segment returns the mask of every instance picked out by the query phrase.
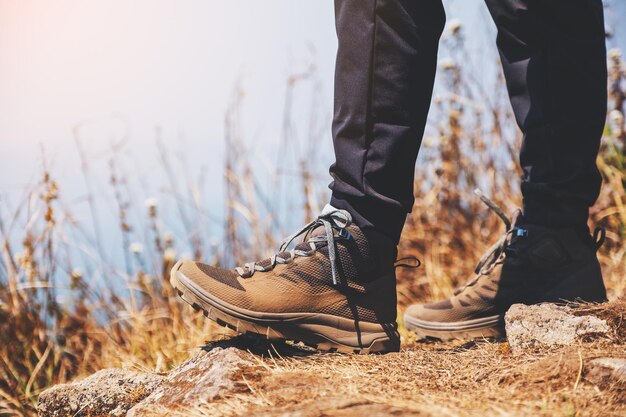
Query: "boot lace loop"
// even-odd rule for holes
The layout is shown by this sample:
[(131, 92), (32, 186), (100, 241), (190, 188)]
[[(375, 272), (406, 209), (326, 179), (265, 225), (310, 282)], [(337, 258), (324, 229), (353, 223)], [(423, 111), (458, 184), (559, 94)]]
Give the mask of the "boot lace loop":
[[(319, 243), (326, 243), (328, 250), (328, 255), (331, 266), (333, 284), (337, 285), (338, 281), (336, 240), (341, 239), (350, 239), (350, 235), (346, 228), (353, 221), (350, 213), (344, 210), (335, 208), (330, 205), (326, 205), (317, 219), (309, 223), (291, 235), (286, 238), (280, 246), (278, 253), (271, 256), (267, 265), (262, 265), (255, 262), (246, 263), (243, 267), (236, 267), (235, 269), (242, 278), (250, 278), (256, 271), (265, 272), (271, 270), (278, 264), (282, 264), (291, 263), (297, 256), (312, 256), (317, 249)], [(295, 239), (302, 235), (304, 235), (321, 226), (324, 228), (324, 235), (319, 235), (311, 237), (307, 241), (297, 245), (287, 252), (287, 249)], [(338, 235), (333, 234), (336, 228), (338, 231)]]
[[(513, 226), (513, 222), (505, 215), (503, 210), (478, 189), (473, 191), (491, 210), (495, 212), (505, 225), (506, 230), (503, 236), (493, 245), (486, 251), (479, 261), (475, 269), (475, 273), (479, 275), (487, 275), (495, 266), (503, 254), (507, 253), (507, 249), (513, 241), (519, 238), (528, 236), (528, 230)], [(467, 285), (473, 285), (473, 279)]]

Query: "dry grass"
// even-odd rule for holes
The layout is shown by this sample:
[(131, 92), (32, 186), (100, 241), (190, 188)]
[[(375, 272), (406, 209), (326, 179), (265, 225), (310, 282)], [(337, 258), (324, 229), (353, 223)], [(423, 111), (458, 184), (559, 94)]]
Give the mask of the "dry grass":
[[(149, 200), (146, 208), (134, 198), (118, 143), (111, 148), (109, 186), (113, 197), (124, 254), (122, 263), (113, 262), (103, 249), (96, 183), (77, 127), (77, 149), (81, 158), (91, 219), (84, 224), (76, 221), (70, 203), (60, 198), (64, 187), (54, 181), (53, 173), (44, 164), (42, 180), (27, 192), (14, 210), (0, 205), (0, 232), (2, 236), (0, 271), (0, 415), (33, 415), (37, 396), (45, 388), (106, 367), (122, 366), (155, 371), (167, 370), (187, 357), (190, 351), (224, 333), (177, 300), (165, 281), (178, 247), (189, 247), (196, 258), (229, 265), (263, 255), (275, 247), (274, 240), (292, 225), (280, 223), (281, 214), (300, 203), (305, 218), (317, 212), (326, 180), (312, 171), (315, 146), (308, 146), (289, 174), (284, 167), (272, 177), (277, 198), (268, 198), (258, 184), (238, 127), (239, 92), (226, 118), (227, 135), (225, 223), (226, 245), (213, 246), (207, 242), (205, 213), (198, 184), (172, 169), (169, 152), (159, 139), (161, 163), (182, 229), (175, 237), (165, 232), (160, 206)], [(365, 357), (326, 355), (259, 358), (258, 370), (245, 375), (251, 391), (193, 411), (200, 415), (272, 414), (299, 410), (297, 415), (405, 414), (422, 415), (625, 415), (623, 391), (599, 391), (579, 378), (580, 364), (595, 356), (624, 354), (623, 325), (613, 339), (554, 351), (514, 357), (504, 344), (479, 343), (471, 346), (416, 344), (406, 333), (403, 353)], [(482, 88), (472, 79), (472, 69), (446, 63), (444, 85), (440, 86), (417, 172), (415, 207), (407, 222), (399, 251), (402, 256), (417, 255), (425, 266), (416, 272), (399, 271), (399, 305), (447, 296), (457, 284), (465, 280), (487, 243), (502, 232), (499, 224), (470, 193), (476, 185), (509, 210), (520, 202), (515, 150), (519, 141), (505, 96), (491, 91), (503, 91), (501, 78), (494, 87)], [(611, 299), (624, 293), (626, 270), (626, 205), (624, 99), (626, 67), (618, 53), (613, 51), (610, 62), (611, 109), (599, 162), (606, 185), (592, 213), (591, 223), (607, 227), (607, 243), (599, 253)], [(447, 37), (444, 49), (457, 62), (468, 62), (459, 30)], [(615, 324), (622, 321), (625, 308), (622, 303), (614, 310), (588, 307)], [(309, 69), (288, 79), (287, 104), (299, 83), (315, 77)], [(286, 104), (283, 141), (294, 143), (290, 112)], [(288, 182), (301, 184), (302, 194), (296, 195), (283, 184), (288, 174)], [(310, 133), (311, 143), (319, 140), (317, 127)], [(78, 270), (76, 258), (85, 261), (86, 271)], [(142, 235), (144, 246), (133, 244)]]
[[(515, 357), (501, 344), (480, 343), (468, 348), (445, 344), (432, 345), (408, 344), (400, 354), (388, 355), (383, 358), (371, 357), (347, 359), (335, 356), (314, 357), (281, 361), (254, 388), (257, 397), (264, 398), (264, 403), (252, 408), (252, 413), (274, 407), (284, 411), (303, 410), (315, 415), (333, 415), (336, 409), (349, 403), (370, 402), (412, 410), (418, 410), (427, 415), (463, 415), (574, 415), (577, 411), (582, 415), (622, 415), (626, 410), (623, 391), (599, 391), (591, 384), (576, 384), (580, 364), (578, 347), (570, 347), (561, 351), (542, 355), (527, 355)], [(588, 345), (584, 347), (583, 362), (606, 353), (615, 346)]]
[[(240, 336), (223, 345), (250, 349), (251, 358), (259, 365), (245, 370), (243, 378), (249, 389), (208, 404), (190, 405), (183, 415), (206, 416), (271, 415), (293, 415), (311, 417), (360, 415), (377, 416), (398, 415), (421, 416), (622, 416), (626, 410), (626, 393), (623, 386), (611, 386), (600, 389), (585, 379), (586, 365), (591, 359), (608, 356), (626, 358), (625, 339), (613, 337), (623, 335), (626, 325), (621, 322), (612, 337), (562, 348), (547, 349), (516, 355), (511, 352), (507, 343), (480, 341), (473, 343), (426, 343), (414, 341), (409, 334), (403, 333), (404, 343), (402, 351), (396, 354), (361, 356), (310, 353), (288, 345), (255, 345)], [(626, 302), (620, 301), (601, 308), (605, 314), (621, 315), (626, 307)]]

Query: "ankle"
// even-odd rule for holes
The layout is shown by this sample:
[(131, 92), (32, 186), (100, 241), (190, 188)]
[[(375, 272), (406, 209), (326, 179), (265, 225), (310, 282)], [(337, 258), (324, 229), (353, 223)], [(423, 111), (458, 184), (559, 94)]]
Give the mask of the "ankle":
[(371, 228), (364, 229), (361, 229), (367, 241), (369, 250), (369, 257), (374, 264), (379, 266), (383, 269), (392, 268), (397, 257), (397, 246), (393, 240), (390, 237)]

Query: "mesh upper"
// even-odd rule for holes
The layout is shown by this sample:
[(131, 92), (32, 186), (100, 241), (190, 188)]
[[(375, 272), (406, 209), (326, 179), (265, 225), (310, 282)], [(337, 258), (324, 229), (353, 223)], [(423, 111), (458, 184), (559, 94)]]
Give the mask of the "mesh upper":
[(239, 276), (237, 272), (233, 270), (228, 270), (212, 266), (202, 263), (196, 263), (196, 266), (205, 274), (222, 283), (239, 290), (243, 290), (243, 288), (237, 280)]
[[(337, 239), (335, 243), (338, 285), (333, 283), (327, 244), (316, 241), (317, 250), (310, 256), (297, 256), (291, 263), (279, 264), (273, 269), (266, 272), (256, 271), (251, 277), (243, 278), (234, 270), (223, 269), (200, 263), (186, 266), (180, 271), (210, 295), (240, 308), (262, 312), (311, 312), (335, 315), (341, 317), (371, 322), (394, 322), (396, 312), (395, 283), (393, 272), (393, 264), (390, 264), (385, 278), (381, 279), (375, 269), (380, 269), (375, 261), (371, 259), (368, 241), (357, 226), (351, 225), (347, 227), (351, 237), (347, 239)], [(269, 268), (269, 260), (262, 260), (256, 264)], [(307, 252), (312, 248), (307, 244), (298, 248)], [(375, 291), (366, 291), (367, 285), (377, 287)]]

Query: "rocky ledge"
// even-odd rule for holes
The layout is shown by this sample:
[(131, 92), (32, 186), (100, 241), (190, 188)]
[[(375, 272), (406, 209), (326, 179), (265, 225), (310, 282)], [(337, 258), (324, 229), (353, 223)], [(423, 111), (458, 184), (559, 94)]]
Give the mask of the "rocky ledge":
[(77, 382), (55, 386), (43, 392), (39, 397), (38, 408), (39, 415), (44, 417), (91, 416), (139, 417), (171, 414), (177, 412), (184, 415), (184, 404), (200, 404), (212, 401), (226, 393), (233, 393), (247, 389), (244, 380), (241, 376), (245, 369), (254, 365), (251, 359), (251, 354), (235, 347), (215, 347), (201, 349), (185, 362), (164, 375), (154, 374), (121, 369), (105, 369)]
[[(158, 374), (119, 369), (105, 369), (86, 378), (69, 384), (58, 385), (43, 392), (39, 397), (38, 412), (41, 417), (121, 416), (138, 417), (161, 415), (187, 415), (194, 410), (185, 408), (220, 401), (229, 401), (245, 393), (255, 393), (249, 382), (266, 378), (267, 371), (263, 361), (248, 350), (241, 342), (241, 337), (228, 341), (218, 342), (199, 350), (189, 359), (166, 374)], [(584, 306), (577, 308), (550, 304), (532, 306), (514, 305), (505, 316), (507, 335), (513, 357), (534, 354), (542, 349), (549, 351), (567, 345), (613, 339), (620, 346), (626, 337), (622, 323), (626, 310), (614, 311), (604, 306)], [(598, 357), (588, 360), (580, 370), (586, 380), (600, 388), (611, 387), (626, 388), (626, 358), (608, 357)], [(393, 411), (378, 404), (357, 403), (364, 413), (370, 415), (387, 415)], [(381, 356), (376, 360), (402, 362), (403, 357), (408, 359), (413, 353), (409, 350), (398, 355)], [(296, 390), (298, 381), (289, 381)], [(346, 361), (354, 361), (347, 354)], [(342, 415), (339, 408), (335, 415)]]

